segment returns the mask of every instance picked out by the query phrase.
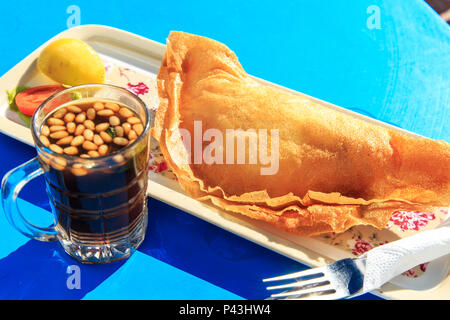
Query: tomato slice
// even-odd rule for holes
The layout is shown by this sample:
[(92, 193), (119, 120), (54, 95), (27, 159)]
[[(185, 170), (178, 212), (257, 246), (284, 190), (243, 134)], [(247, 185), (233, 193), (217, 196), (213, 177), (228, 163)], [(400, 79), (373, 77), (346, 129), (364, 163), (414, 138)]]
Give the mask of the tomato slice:
[(17, 106), (20, 112), (28, 116), (32, 116), (38, 107), (48, 98), (52, 95), (66, 88), (59, 84), (57, 85), (47, 85), (34, 87), (23, 91), (17, 94), (15, 100)]

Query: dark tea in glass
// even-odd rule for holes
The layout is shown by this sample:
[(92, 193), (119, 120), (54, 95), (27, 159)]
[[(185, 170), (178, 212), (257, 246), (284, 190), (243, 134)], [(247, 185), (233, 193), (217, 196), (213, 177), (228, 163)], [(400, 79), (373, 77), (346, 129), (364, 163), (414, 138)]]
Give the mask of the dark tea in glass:
[[(125, 258), (132, 254), (144, 239), (147, 223), (147, 201), (146, 194), (148, 174), (150, 115), (144, 103), (132, 93), (122, 88), (106, 85), (85, 85), (64, 90), (43, 103), (34, 116), (32, 122), (32, 130), (38, 153), (37, 158), (24, 165), (25, 175), (44, 175), (47, 192), (55, 219), (55, 227), (45, 228), (24, 226), (22, 233), (39, 240), (59, 240), (67, 253), (80, 261), (90, 263), (105, 263)], [(16, 215), (9, 214), (16, 220), (21, 219)]]

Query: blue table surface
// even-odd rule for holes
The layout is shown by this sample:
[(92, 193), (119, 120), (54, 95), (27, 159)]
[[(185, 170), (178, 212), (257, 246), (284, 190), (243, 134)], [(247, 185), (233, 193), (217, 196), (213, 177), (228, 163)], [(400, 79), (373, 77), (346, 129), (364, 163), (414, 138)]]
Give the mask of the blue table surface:
[[(450, 95), (450, 28), (423, 0), (396, 1), (378, 0), (269, 1), (265, 0), (231, 1), (187, 1), (180, 3), (157, 1), (57, 1), (37, 1), (3, 2), (0, 6), (0, 35), (2, 42), (0, 75), (6, 72), (44, 42), (66, 28), (71, 15), (69, 5), (79, 6), (81, 24), (103, 24), (126, 30), (163, 43), (170, 30), (181, 30), (210, 37), (225, 43), (234, 50), (248, 73), (373, 117), (428, 137), (449, 141)], [(82, 265), (66, 255), (57, 243), (45, 243), (27, 239), (7, 224), (4, 214), (0, 214), (0, 299), (264, 299), (267, 295), (261, 278), (306, 269), (304, 265), (266, 249), (153, 199), (149, 199), (149, 226), (145, 241), (138, 251), (128, 260), (107, 265)], [(51, 215), (44, 210), (49, 208), (42, 179), (38, 179), (26, 186), (21, 195), (21, 208), (32, 222), (43, 225), (52, 223)], [(36, 150), (0, 133), (0, 148), (5, 152), (0, 159), (0, 175), (35, 156)], [(79, 265), (81, 274), (81, 289), (71, 289), (67, 287), (69, 265)], [(361, 299), (377, 299), (372, 294), (364, 294)]]

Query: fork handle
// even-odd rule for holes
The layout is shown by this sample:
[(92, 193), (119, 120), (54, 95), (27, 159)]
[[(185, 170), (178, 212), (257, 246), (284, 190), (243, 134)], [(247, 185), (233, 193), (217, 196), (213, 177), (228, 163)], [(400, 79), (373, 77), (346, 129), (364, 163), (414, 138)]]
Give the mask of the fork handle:
[(436, 229), (427, 231), (377, 247), (367, 252), (361, 258), (366, 258), (366, 266), (363, 289), (364, 292), (368, 292), (378, 288), (396, 276), (414, 267), (423, 263), (429, 262), (445, 255), (450, 254), (450, 226), (448, 225)]

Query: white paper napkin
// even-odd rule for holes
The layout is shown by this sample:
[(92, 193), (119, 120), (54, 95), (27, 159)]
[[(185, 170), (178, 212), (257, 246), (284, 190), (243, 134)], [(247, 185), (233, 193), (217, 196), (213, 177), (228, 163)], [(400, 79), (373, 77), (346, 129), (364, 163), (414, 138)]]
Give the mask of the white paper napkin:
[(398, 275), (420, 264), (431, 261), (450, 254), (450, 219), (446, 219), (446, 223), (436, 229), (427, 231), (377, 247), (367, 252), (362, 256), (366, 258), (366, 268), (364, 280), (363, 291), (368, 292), (378, 288)]

